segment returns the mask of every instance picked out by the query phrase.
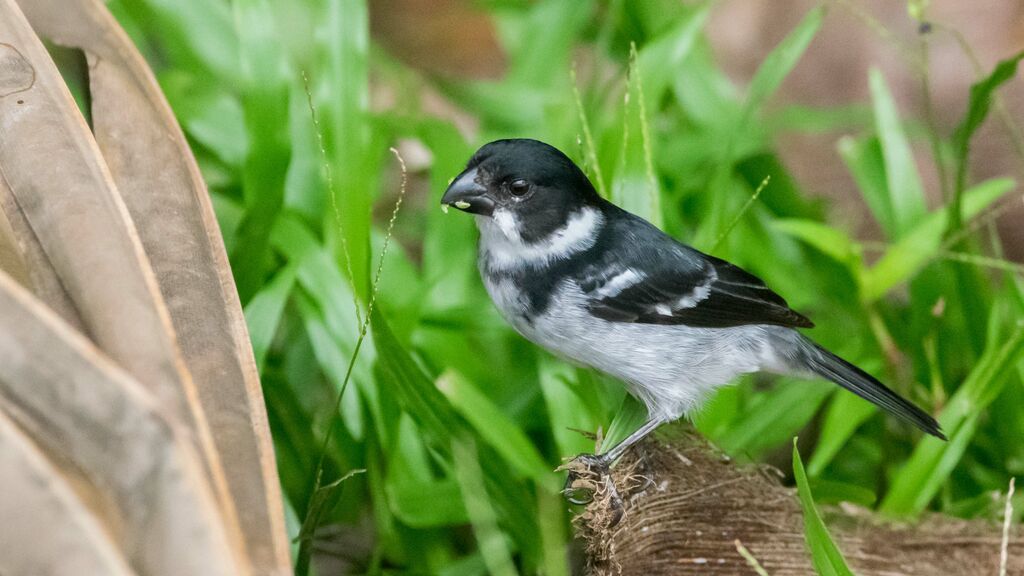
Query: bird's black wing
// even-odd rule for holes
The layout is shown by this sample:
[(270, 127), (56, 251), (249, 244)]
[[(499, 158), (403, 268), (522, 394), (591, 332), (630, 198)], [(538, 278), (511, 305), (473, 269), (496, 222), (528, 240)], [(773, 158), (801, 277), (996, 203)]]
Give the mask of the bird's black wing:
[(813, 327), (813, 322), (791, 309), (783, 298), (767, 287), (759, 278), (732, 264), (678, 243), (646, 222), (636, 219), (629, 225), (612, 231), (613, 237), (606, 239), (610, 245), (603, 258), (584, 269), (576, 280), (587, 299), (586, 303), (592, 315), (610, 321), (637, 323), (683, 325), (698, 327), (729, 327), (754, 324), (768, 324), (792, 327)]

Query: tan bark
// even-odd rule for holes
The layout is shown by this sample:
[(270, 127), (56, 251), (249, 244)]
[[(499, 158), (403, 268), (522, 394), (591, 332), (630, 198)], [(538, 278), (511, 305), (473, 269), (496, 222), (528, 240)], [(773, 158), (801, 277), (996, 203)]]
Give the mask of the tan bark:
[[(605, 528), (610, 513), (605, 504), (596, 501), (577, 520), (580, 535), (589, 545), (588, 558), (592, 574), (655, 575), (718, 575), (755, 574), (738, 552), (734, 541), (739, 540), (772, 576), (815, 575), (805, 547), (801, 507), (793, 489), (781, 486), (779, 472), (770, 468), (737, 465), (689, 430), (648, 441), (629, 453), (615, 470), (617, 486), (633, 484), (641, 486), (625, 498), (625, 517), (610, 531)], [(934, 515), (915, 525), (886, 522), (867, 510), (845, 505), (842, 509), (825, 509), (825, 521), (852, 569), (859, 576), (936, 575), (952, 576), (959, 575), (998, 574), (1002, 527), (992, 522), (960, 520)], [(1015, 537), (1009, 541), (1009, 574), (1024, 574), (1024, 541)]]
[(258, 574), (287, 574), (290, 570), (281, 496), (263, 397), (246, 327), (221, 236), (201, 174), (171, 110), (141, 55), (99, 0), (19, 0), (36, 32), (62, 45), (83, 49), (88, 58), (94, 135), (135, 224), (170, 314), (184, 358), (194, 380), (224, 468), (249, 552)]

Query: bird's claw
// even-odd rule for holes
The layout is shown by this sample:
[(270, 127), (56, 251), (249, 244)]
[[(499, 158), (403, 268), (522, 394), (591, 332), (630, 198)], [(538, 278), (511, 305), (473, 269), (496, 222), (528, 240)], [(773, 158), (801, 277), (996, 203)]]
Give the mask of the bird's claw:
[(619, 499), (610, 475), (610, 463), (604, 456), (589, 454), (581, 454), (565, 464), (562, 468), (567, 470), (567, 477), (562, 492), (569, 503), (576, 505), (586, 505), (593, 501), (595, 494), (603, 483), (611, 492), (613, 499)]

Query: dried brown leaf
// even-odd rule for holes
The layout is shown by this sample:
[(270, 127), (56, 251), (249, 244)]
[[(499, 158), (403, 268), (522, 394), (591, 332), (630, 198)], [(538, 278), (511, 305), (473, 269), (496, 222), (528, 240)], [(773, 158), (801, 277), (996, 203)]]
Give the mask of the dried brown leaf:
[(105, 496), (117, 514), (117, 521), (110, 525), (112, 536), (136, 571), (150, 575), (208, 574), (225, 576), (248, 573), (243, 559), (237, 557), (231, 539), (186, 428), (171, 418), (160, 400), (8, 276), (0, 272), (0, 396), (18, 422), (52, 458), (64, 459)]
[(282, 502), (263, 396), (242, 311), (206, 186), (183, 134), (145, 61), (100, 0), (21, 0), (22, 7), (37, 32), (61, 44), (82, 49), (88, 57), (94, 135), (135, 225), (170, 313), (185, 361), (195, 382), (235, 502), (247, 546), (258, 574), (284, 574), (290, 571)]
[(192, 379), (180, 355), (168, 313), (133, 224), (98, 147), (51, 58), (13, 0), (0, 0), (0, 171), (8, 189), (81, 318), (85, 331), (106, 353), (151, 390), (175, 421), (183, 423), (203, 462), (233, 541), (241, 545), (240, 531), (222, 469)]
[(78, 499), (74, 491), (58, 470), (29, 438), (0, 409), (0, 491), (4, 496), (0, 501), (0, 549), (0, 574), (47, 574), (52, 576), (91, 574), (101, 574), (113, 576), (131, 576), (133, 572), (106, 530), (85, 504)]

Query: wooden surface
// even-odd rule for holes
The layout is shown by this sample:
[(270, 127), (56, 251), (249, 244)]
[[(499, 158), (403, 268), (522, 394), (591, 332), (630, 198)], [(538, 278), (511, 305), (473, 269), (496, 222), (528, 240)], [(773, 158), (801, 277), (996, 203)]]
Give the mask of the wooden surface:
[[(740, 540), (772, 576), (810, 576), (815, 574), (804, 545), (803, 516), (794, 490), (781, 486), (779, 472), (765, 467), (738, 466), (691, 431), (676, 431), (648, 441), (626, 456), (616, 468), (617, 486), (626, 484), (625, 471), (632, 469), (635, 480), (646, 487), (627, 496), (624, 520), (610, 532), (603, 527), (607, 516), (599, 505), (578, 518), (579, 533), (588, 544), (591, 574), (655, 575), (730, 575), (755, 573), (736, 550), (735, 541)], [(825, 509), (825, 521), (854, 572), (860, 576), (945, 576), (998, 574), (1002, 527), (995, 523), (931, 517), (914, 526), (885, 523), (864, 509), (846, 507), (840, 509)], [(1011, 540), (1009, 574), (1024, 574), (1024, 542), (1016, 537)]]

